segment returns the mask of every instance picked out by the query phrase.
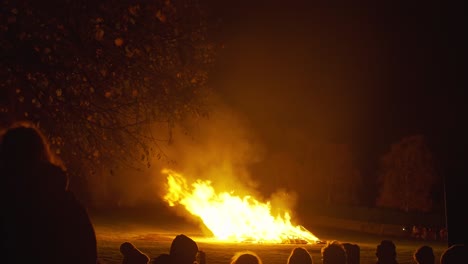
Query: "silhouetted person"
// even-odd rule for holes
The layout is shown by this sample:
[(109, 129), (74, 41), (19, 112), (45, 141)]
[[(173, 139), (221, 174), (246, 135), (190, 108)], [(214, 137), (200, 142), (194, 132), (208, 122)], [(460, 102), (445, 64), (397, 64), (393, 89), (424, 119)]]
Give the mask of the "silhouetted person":
[(321, 248), (322, 262), (324, 264), (346, 264), (347, 262), (347, 257), (345, 249), (343, 245), (338, 241), (329, 241), (325, 246)]
[(96, 238), (92, 224), (84, 207), (78, 202), (73, 194), (67, 190), (68, 178), (64, 170), (50, 153), (48, 144), (43, 135), (30, 124), (25, 123), (12, 126), (1, 136), (0, 155), (2, 223), (1, 230), (2, 248), (1, 263), (88, 263), (96, 264), (97, 258)]
[(198, 251), (196, 258), (196, 260), (197, 264), (206, 264), (206, 255), (204, 251)]
[(453, 264), (468, 263), (468, 247), (467, 245), (459, 244), (454, 244), (448, 248), (442, 253), (440, 261), (441, 264)]
[(242, 252), (237, 252), (232, 258), (230, 264), (262, 264), (262, 262), (259, 256), (255, 253), (251, 251), (244, 251)]
[(198, 251), (198, 247), (195, 241), (183, 234), (180, 234), (175, 237), (171, 244), (169, 255), (170, 255), (172, 263), (176, 264), (193, 264), (196, 258)]
[(447, 241), (448, 235), (447, 229), (446, 227), (442, 227), (439, 231), (439, 239), (443, 241)]
[(396, 259), (397, 254), (396, 251), (396, 247), (392, 240), (382, 240), (380, 244), (378, 245), (376, 250), (377, 264), (396, 264), (398, 263)]
[(434, 253), (432, 247), (425, 245), (420, 247), (414, 252), (413, 257), (414, 261), (418, 264), (434, 264), (435, 262), (435, 258)]
[(124, 257), (122, 263), (123, 264), (147, 264), (149, 261), (149, 257), (138, 249), (131, 243), (129, 242), (123, 242), (120, 247), (120, 251)]
[(314, 262), (313, 261), (309, 253), (305, 248), (301, 247), (297, 247), (293, 249), (289, 257), (288, 258), (287, 264), (311, 264)]
[(360, 247), (356, 244), (347, 243), (343, 243), (343, 245), (345, 249), (347, 257), (347, 264), (359, 264), (360, 262)]
[(163, 253), (158, 256), (151, 261), (151, 264), (170, 264), (171, 262), (170, 255), (165, 253)]

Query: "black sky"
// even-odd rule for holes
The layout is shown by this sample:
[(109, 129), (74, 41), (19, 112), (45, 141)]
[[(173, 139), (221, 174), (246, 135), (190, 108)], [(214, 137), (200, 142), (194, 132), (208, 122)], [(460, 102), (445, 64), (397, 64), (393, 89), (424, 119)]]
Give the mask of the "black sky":
[(287, 123), (309, 123), (317, 130), (324, 129), (323, 133), (338, 141), (354, 142), (366, 151), (373, 153), (406, 135), (421, 133), (437, 138), (446, 133), (445, 128), (452, 125), (458, 99), (452, 94), (454, 90), (443, 86), (440, 79), (441, 57), (440, 48), (441, 40), (440, 15), (436, 6), (427, 5), (405, 4), (384, 6), (336, 7), (313, 5), (308, 2), (295, 1), (280, 3), (246, 3), (242, 2), (229, 3), (214, 3), (211, 8), (222, 23), (216, 32), (226, 47), (219, 60), (217, 85), (230, 100), (254, 118), (266, 119), (263, 115), (280, 114), (275, 122), (287, 119)]
[(435, 3), (390, 3), (386, 5), (336, 6), (326, 6), (303, 1), (264, 2), (238, 1), (206, 1), (214, 21), (221, 21), (211, 32), (226, 45), (219, 58), (211, 82), (220, 92), (229, 104), (248, 117), (254, 127), (271, 147), (292, 142), (285, 140), (292, 131), (303, 131), (313, 140), (323, 140), (346, 143), (353, 147), (359, 164), (365, 175), (374, 176), (378, 158), (388, 150), (390, 145), (405, 136), (417, 134), (425, 135), (441, 164), (442, 170), (446, 170), (456, 158), (459, 164), (463, 163), (462, 146), (466, 146), (463, 127), (463, 97), (458, 87), (450, 87), (441, 77), (443, 54), (441, 47), (442, 40), (440, 7)]

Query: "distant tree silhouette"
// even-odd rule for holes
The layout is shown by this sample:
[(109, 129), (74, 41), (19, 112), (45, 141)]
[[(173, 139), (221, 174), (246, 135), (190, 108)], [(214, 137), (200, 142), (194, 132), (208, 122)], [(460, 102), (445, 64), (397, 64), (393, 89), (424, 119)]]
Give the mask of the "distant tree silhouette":
[[(160, 143), (171, 141), (171, 127), (186, 116), (203, 116), (208, 113), (205, 102), (207, 73), (214, 58), (215, 48), (207, 39), (207, 26), (201, 6), (196, 0), (156, 1), (131, 0), (124, 1), (60, 0), (18, 0), (14, 1), (2, 1), (0, 16), (0, 72), (2, 79), (0, 86), (0, 126), (6, 126), (15, 121), (27, 119), (39, 125), (46, 131), (54, 149), (75, 173), (84, 167), (88, 172), (118, 160), (134, 165), (135, 159), (148, 166), (153, 158), (161, 158)], [(152, 133), (155, 127), (164, 132), (161, 139)]]
[(434, 159), (430, 150), (425, 141), (424, 135), (416, 135), (404, 138), (391, 146), (391, 150), (381, 158), (380, 169), (380, 173), (378, 181), (380, 192), (376, 202), (377, 206), (400, 209), (406, 211), (418, 211), (427, 212), (431, 210), (433, 205), (433, 201), (431, 196), (434, 186), (438, 181), (439, 177), (435, 168)]

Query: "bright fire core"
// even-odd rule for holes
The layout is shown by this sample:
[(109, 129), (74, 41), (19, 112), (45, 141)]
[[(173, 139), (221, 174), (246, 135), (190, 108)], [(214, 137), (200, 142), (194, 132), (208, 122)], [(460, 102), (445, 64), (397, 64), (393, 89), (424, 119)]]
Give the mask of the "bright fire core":
[(296, 226), (292, 226), (290, 214), (286, 212), (282, 215), (272, 216), (270, 202), (264, 203), (258, 201), (250, 196), (241, 197), (232, 195), (226, 192), (217, 193), (211, 185), (210, 181), (198, 180), (189, 187), (185, 178), (180, 174), (165, 168), (162, 172), (167, 175), (168, 189), (164, 199), (171, 206), (178, 204), (183, 205), (192, 214), (199, 217), (205, 225), (214, 235), (217, 240), (229, 242), (285, 243), (311, 243), (319, 241), (317, 237), (300, 225)]

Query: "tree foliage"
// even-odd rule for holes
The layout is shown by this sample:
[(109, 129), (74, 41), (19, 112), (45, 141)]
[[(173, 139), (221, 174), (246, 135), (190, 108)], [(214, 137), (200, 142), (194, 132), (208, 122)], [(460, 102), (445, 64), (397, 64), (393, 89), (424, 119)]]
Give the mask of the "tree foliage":
[[(207, 39), (207, 29), (202, 10), (196, 1), (186, 0), (127, 1), (55, 0), (38, 1), (32, 0), (2, 1), (0, 19), (1, 73), (0, 96), (0, 126), (6, 126), (15, 121), (27, 119), (36, 123), (45, 131), (56, 153), (60, 154), (65, 163), (76, 171), (80, 168), (94, 170), (102, 165), (125, 161), (130, 163), (136, 159), (149, 166), (153, 155), (161, 155), (159, 143), (170, 141), (172, 125), (189, 115), (203, 116), (208, 113), (203, 99), (207, 92), (206, 85), (207, 75), (215, 55), (215, 46)], [(164, 138), (157, 138), (153, 132), (155, 128), (166, 131)]]
[(417, 135), (404, 138), (391, 146), (391, 150), (381, 158), (380, 169), (380, 173), (378, 181), (380, 192), (376, 202), (377, 206), (399, 209), (406, 211), (416, 211), (427, 212), (431, 210), (433, 205), (432, 194), (434, 186), (438, 181), (438, 175), (435, 168), (434, 159), (430, 150), (426, 143), (424, 136), (420, 135)]

